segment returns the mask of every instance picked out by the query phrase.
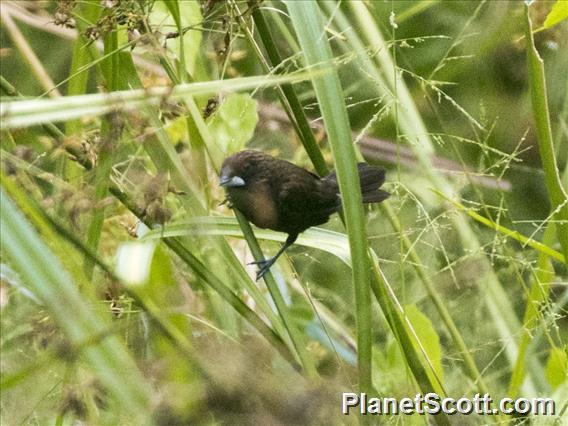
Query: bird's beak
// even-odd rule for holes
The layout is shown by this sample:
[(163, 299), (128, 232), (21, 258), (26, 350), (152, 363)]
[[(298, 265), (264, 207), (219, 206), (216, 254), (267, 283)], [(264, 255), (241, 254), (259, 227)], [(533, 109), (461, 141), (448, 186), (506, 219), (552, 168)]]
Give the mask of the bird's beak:
[(242, 178), (238, 176), (230, 177), (225, 176), (221, 176), (220, 182), (220, 186), (223, 187), (241, 187), (245, 186), (245, 182)]

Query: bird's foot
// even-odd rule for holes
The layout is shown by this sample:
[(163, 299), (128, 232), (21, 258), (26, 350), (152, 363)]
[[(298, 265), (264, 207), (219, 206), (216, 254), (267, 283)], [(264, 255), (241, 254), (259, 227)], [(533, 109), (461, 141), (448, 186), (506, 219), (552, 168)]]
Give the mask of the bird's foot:
[(261, 268), (267, 264), (268, 264), (272, 262), (272, 259), (262, 259), (262, 260), (250, 262), (246, 264), (249, 265), (257, 265)]
[(274, 260), (275, 259), (272, 258), (268, 259), (263, 259), (261, 260), (248, 263), (250, 265), (257, 265), (259, 268), (256, 275), (256, 279), (257, 281), (262, 278), (263, 278), (265, 274), (269, 271), (270, 267), (274, 264)]

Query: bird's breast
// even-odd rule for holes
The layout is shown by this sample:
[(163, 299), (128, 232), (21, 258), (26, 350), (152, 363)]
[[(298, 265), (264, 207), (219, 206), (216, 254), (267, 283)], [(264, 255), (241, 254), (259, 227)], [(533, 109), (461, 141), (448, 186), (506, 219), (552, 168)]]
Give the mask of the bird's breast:
[(278, 230), (279, 219), (276, 205), (273, 199), (270, 195), (268, 185), (264, 183), (260, 183), (255, 185), (249, 186), (242, 188), (232, 188), (228, 193), (230, 201), (247, 219), (258, 227)]

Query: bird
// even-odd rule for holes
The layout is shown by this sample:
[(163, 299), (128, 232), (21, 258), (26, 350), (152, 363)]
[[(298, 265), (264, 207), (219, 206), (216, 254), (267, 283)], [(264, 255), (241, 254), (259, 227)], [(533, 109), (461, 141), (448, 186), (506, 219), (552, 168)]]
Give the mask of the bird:
[[(301, 233), (311, 227), (326, 223), (331, 215), (342, 210), (342, 204), (337, 177), (335, 170), (322, 177), (292, 163), (256, 150), (243, 150), (227, 157), (221, 167), (219, 185), (225, 189), (229, 207), (240, 211), (248, 221), (261, 228), (287, 233), (287, 238), (274, 257), (253, 262), (259, 267), (256, 277), (257, 281), (263, 277), (280, 256), (293, 244)], [(361, 162), (357, 166), (363, 203), (378, 203), (388, 198), (391, 194), (380, 189), (385, 180), (385, 169)]]

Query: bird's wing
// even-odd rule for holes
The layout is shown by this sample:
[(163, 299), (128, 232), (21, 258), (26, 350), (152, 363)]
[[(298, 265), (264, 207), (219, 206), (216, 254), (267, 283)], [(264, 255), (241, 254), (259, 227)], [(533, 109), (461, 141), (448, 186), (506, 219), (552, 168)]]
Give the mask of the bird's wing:
[(305, 170), (301, 169), (287, 176), (282, 176), (278, 183), (278, 205), (279, 221), (290, 228), (286, 231), (294, 230), (301, 232), (309, 227), (325, 223), (328, 219), (330, 214), (334, 213), (340, 207), (340, 201), (336, 192), (323, 185), (320, 179)]

